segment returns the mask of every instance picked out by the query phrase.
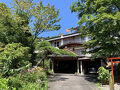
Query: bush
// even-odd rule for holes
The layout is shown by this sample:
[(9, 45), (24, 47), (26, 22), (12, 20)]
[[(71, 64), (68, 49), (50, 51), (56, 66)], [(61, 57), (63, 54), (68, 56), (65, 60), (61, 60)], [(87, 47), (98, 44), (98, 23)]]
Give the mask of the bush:
[(8, 74), (8, 77), (11, 73), (11, 70), (18, 69), (25, 66), (29, 64), (29, 59), (30, 61), (31, 54), (29, 54), (29, 48), (27, 47), (23, 47), (22, 44), (18, 43), (14, 43), (10, 44), (7, 44), (4, 48), (4, 50), (0, 53), (1, 55), (0, 56), (1, 56), (0, 60), (1, 68), (1, 72), (3, 72), (3, 74), (7, 76)]
[[(52, 47), (50, 43), (47, 41), (41, 41), (40, 43), (36, 45), (36, 50), (43, 51), (43, 50), (47, 51), (48, 56), (49, 55), (51, 54), (58, 55), (65, 55), (76, 56), (76, 54), (72, 52), (63, 50), (64, 49), (58, 49), (54, 47)], [(39, 52), (41, 53), (37, 56), (43, 56), (45, 54), (43, 52)]]
[[(42, 68), (38, 67), (37, 68), (33, 68), (26, 70), (20, 72), (22, 73), (17, 74), (13, 77), (14, 76), (10, 77), (9, 78), (8, 83), (9, 87), (13, 87), (17, 89), (15, 90), (41, 90), (43, 89), (41, 88), (45, 88), (43, 90), (46, 90), (45, 89), (46, 88), (48, 84), (47, 77), (46, 73), (44, 72)], [(12, 90), (12, 88), (9, 89)]]
[(37, 44), (36, 48), (44, 47), (48, 46), (51, 46), (50, 42), (46, 41), (41, 41), (41, 42)]
[(0, 77), (0, 90), (7, 90), (8, 88), (8, 79)]
[(109, 70), (107, 70), (103, 67), (101, 67), (99, 68), (97, 74), (98, 72), (98, 78), (100, 81), (100, 83), (104, 84), (108, 84), (109, 83), (110, 75)]
[(40, 84), (34, 83), (26, 83), (28, 84), (24, 84), (22, 88), (19, 90), (41, 90), (40, 86), (38, 85)]
[(9, 90), (13, 90), (11, 89), (16, 88), (16, 90), (20, 90), (18, 89), (22, 88), (23, 83), (24, 84), (22, 80), (20, 80), (20, 78), (15, 77), (11, 76), (8, 78), (8, 82)]

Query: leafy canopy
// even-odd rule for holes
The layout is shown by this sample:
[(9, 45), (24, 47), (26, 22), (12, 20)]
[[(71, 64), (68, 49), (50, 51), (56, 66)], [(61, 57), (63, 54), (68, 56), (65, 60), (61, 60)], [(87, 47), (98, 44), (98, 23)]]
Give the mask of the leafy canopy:
[(43, 5), (42, 1), (41, 1), (38, 3), (33, 2), (33, 0), (13, 0), (12, 6), (13, 9), (8, 8), (4, 3), (0, 3), (0, 32), (1, 30), (0, 37), (0, 41), (7, 44), (10, 43), (14, 42), (16, 43), (20, 43), (24, 44), (28, 46), (30, 44), (32, 46), (37, 37), (38, 38), (41, 33), (54, 30), (58, 30), (60, 29), (60, 25), (58, 23), (60, 20), (60, 18), (58, 18), (59, 12), (59, 10), (55, 10), (55, 9), (54, 5), (50, 5), (49, 2), (47, 5)]
[(9, 75), (12, 71), (12, 70), (22, 68), (20, 67), (24, 67), (29, 64), (29, 60), (31, 56), (31, 54), (29, 54), (29, 48), (27, 47), (23, 47), (22, 44), (18, 43), (14, 43), (6, 45), (2, 53), (0, 53), (0, 57), (2, 57), (0, 59), (1, 67), (0, 67), (2, 72), (5, 74)]
[(23, 16), (24, 18), (27, 17), (29, 24), (30, 22), (31, 28), (32, 33), (33, 31), (34, 38), (36, 38), (43, 32), (49, 31), (56, 30), (60, 29), (60, 25), (56, 23), (60, 21), (60, 18), (58, 18), (59, 12), (59, 10), (55, 10), (55, 9), (54, 5), (50, 5), (49, 2), (46, 6), (44, 5), (43, 4), (41, 0), (39, 0), (39, 3), (32, 2), (34, 1), (32, 0), (14, 0), (14, 4), (13, 5), (17, 14), (22, 15), (20, 16), (25, 15)]
[[(58, 18), (59, 12), (59, 10), (56, 10), (54, 6), (55, 5), (46, 4), (48, 5), (43, 5), (42, 1), (39, 1), (39, 3), (36, 3), (32, 0), (13, 0), (12, 4), (12, 8), (8, 8), (4, 3), (0, 3), (0, 33), (0, 42), (6, 45), (9, 44), (16, 43), (20, 43), (24, 46), (26, 47), (30, 47), (29, 53), (33, 54), (30, 60), (33, 64), (34, 62), (35, 57), (34, 52), (35, 46), (37, 39), (41, 33), (49, 31), (56, 30), (60, 29), (60, 25), (58, 23), (60, 20), (60, 18)], [(0, 48), (0, 52), (1, 50), (3, 48)]]
[(93, 48), (88, 52), (91, 53), (94, 58), (98, 57), (99, 58), (103, 58), (110, 57), (119, 56), (120, 50), (120, 16), (120, 0), (82, 0), (80, 1), (76, 2), (75, 1), (71, 7), (71, 11), (77, 13), (80, 20), (78, 22), (79, 26), (83, 26), (81, 25), (85, 24), (85, 28), (79, 31), (83, 34), (81, 35), (90, 36), (91, 38), (91, 40), (85, 43), (86, 48)]
[(58, 49), (54, 47), (52, 47), (50, 43), (47, 41), (40, 41), (42, 42), (38, 43), (36, 50), (40, 51), (41, 53), (39, 54), (40, 56), (42, 52), (43, 53), (44, 53), (48, 56), (49, 55), (53, 55), (51, 54), (56, 55), (66, 55), (75, 56), (77, 55), (71, 52), (66, 51), (62, 49)]
[(28, 29), (29, 31), (29, 27), (27, 23), (25, 25), (26, 20), (22, 18), (25, 16), (22, 16), (22, 17), (17, 14), (13, 14), (11, 9), (7, 7), (4, 3), (0, 3), (0, 10), (1, 8), (0, 15), (0, 33), (1, 31), (0, 36), (0, 42), (5, 43), (3, 44), (8, 44), (13, 42), (16, 43), (21, 43), (25, 46), (29, 46), (29, 45), (31, 38), (30, 32), (27, 32)]

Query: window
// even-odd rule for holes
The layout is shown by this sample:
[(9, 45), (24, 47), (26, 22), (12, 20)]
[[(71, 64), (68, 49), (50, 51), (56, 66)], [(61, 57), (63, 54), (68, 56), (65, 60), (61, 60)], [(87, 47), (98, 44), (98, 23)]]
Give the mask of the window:
[(54, 45), (55, 47), (59, 47), (59, 42), (55, 42)]
[(59, 42), (57, 42), (57, 47), (59, 47)]
[(56, 41), (54, 44), (55, 48), (56, 46)]
[(75, 48), (73, 48), (73, 51), (75, 51)]

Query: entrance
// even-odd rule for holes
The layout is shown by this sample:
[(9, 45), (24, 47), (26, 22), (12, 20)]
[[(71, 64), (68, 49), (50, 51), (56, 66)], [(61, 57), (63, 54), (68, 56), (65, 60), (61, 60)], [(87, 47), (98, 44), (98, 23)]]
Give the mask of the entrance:
[(75, 60), (55, 60), (54, 63), (54, 72), (57, 73), (70, 73), (75, 74), (73, 73), (77, 72), (77, 61)]

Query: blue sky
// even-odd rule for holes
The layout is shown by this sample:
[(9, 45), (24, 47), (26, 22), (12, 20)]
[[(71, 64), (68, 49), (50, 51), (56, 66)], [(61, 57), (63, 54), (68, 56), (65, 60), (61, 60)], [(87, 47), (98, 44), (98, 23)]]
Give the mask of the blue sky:
[[(59, 12), (59, 17), (61, 17), (61, 21), (58, 23), (61, 25), (61, 29), (57, 31), (52, 31), (43, 33), (39, 36), (46, 37), (51, 36), (55, 36), (61, 33), (67, 34), (66, 31), (66, 29), (68, 29), (72, 27), (76, 27), (77, 25), (77, 23), (78, 19), (76, 14), (72, 13), (71, 13), (70, 9), (70, 5), (72, 5), (72, 1), (73, 2), (77, 0), (43, 0), (44, 5), (45, 4), (50, 3), (51, 5), (55, 5), (55, 8), (58, 9), (59, 9), (60, 13)], [(0, 2), (4, 2), (6, 4), (10, 7), (10, 2), (12, 2), (12, 0), (0, 0)], [(37, 2), (40, 0), (35, 0), (33, 1)]]

